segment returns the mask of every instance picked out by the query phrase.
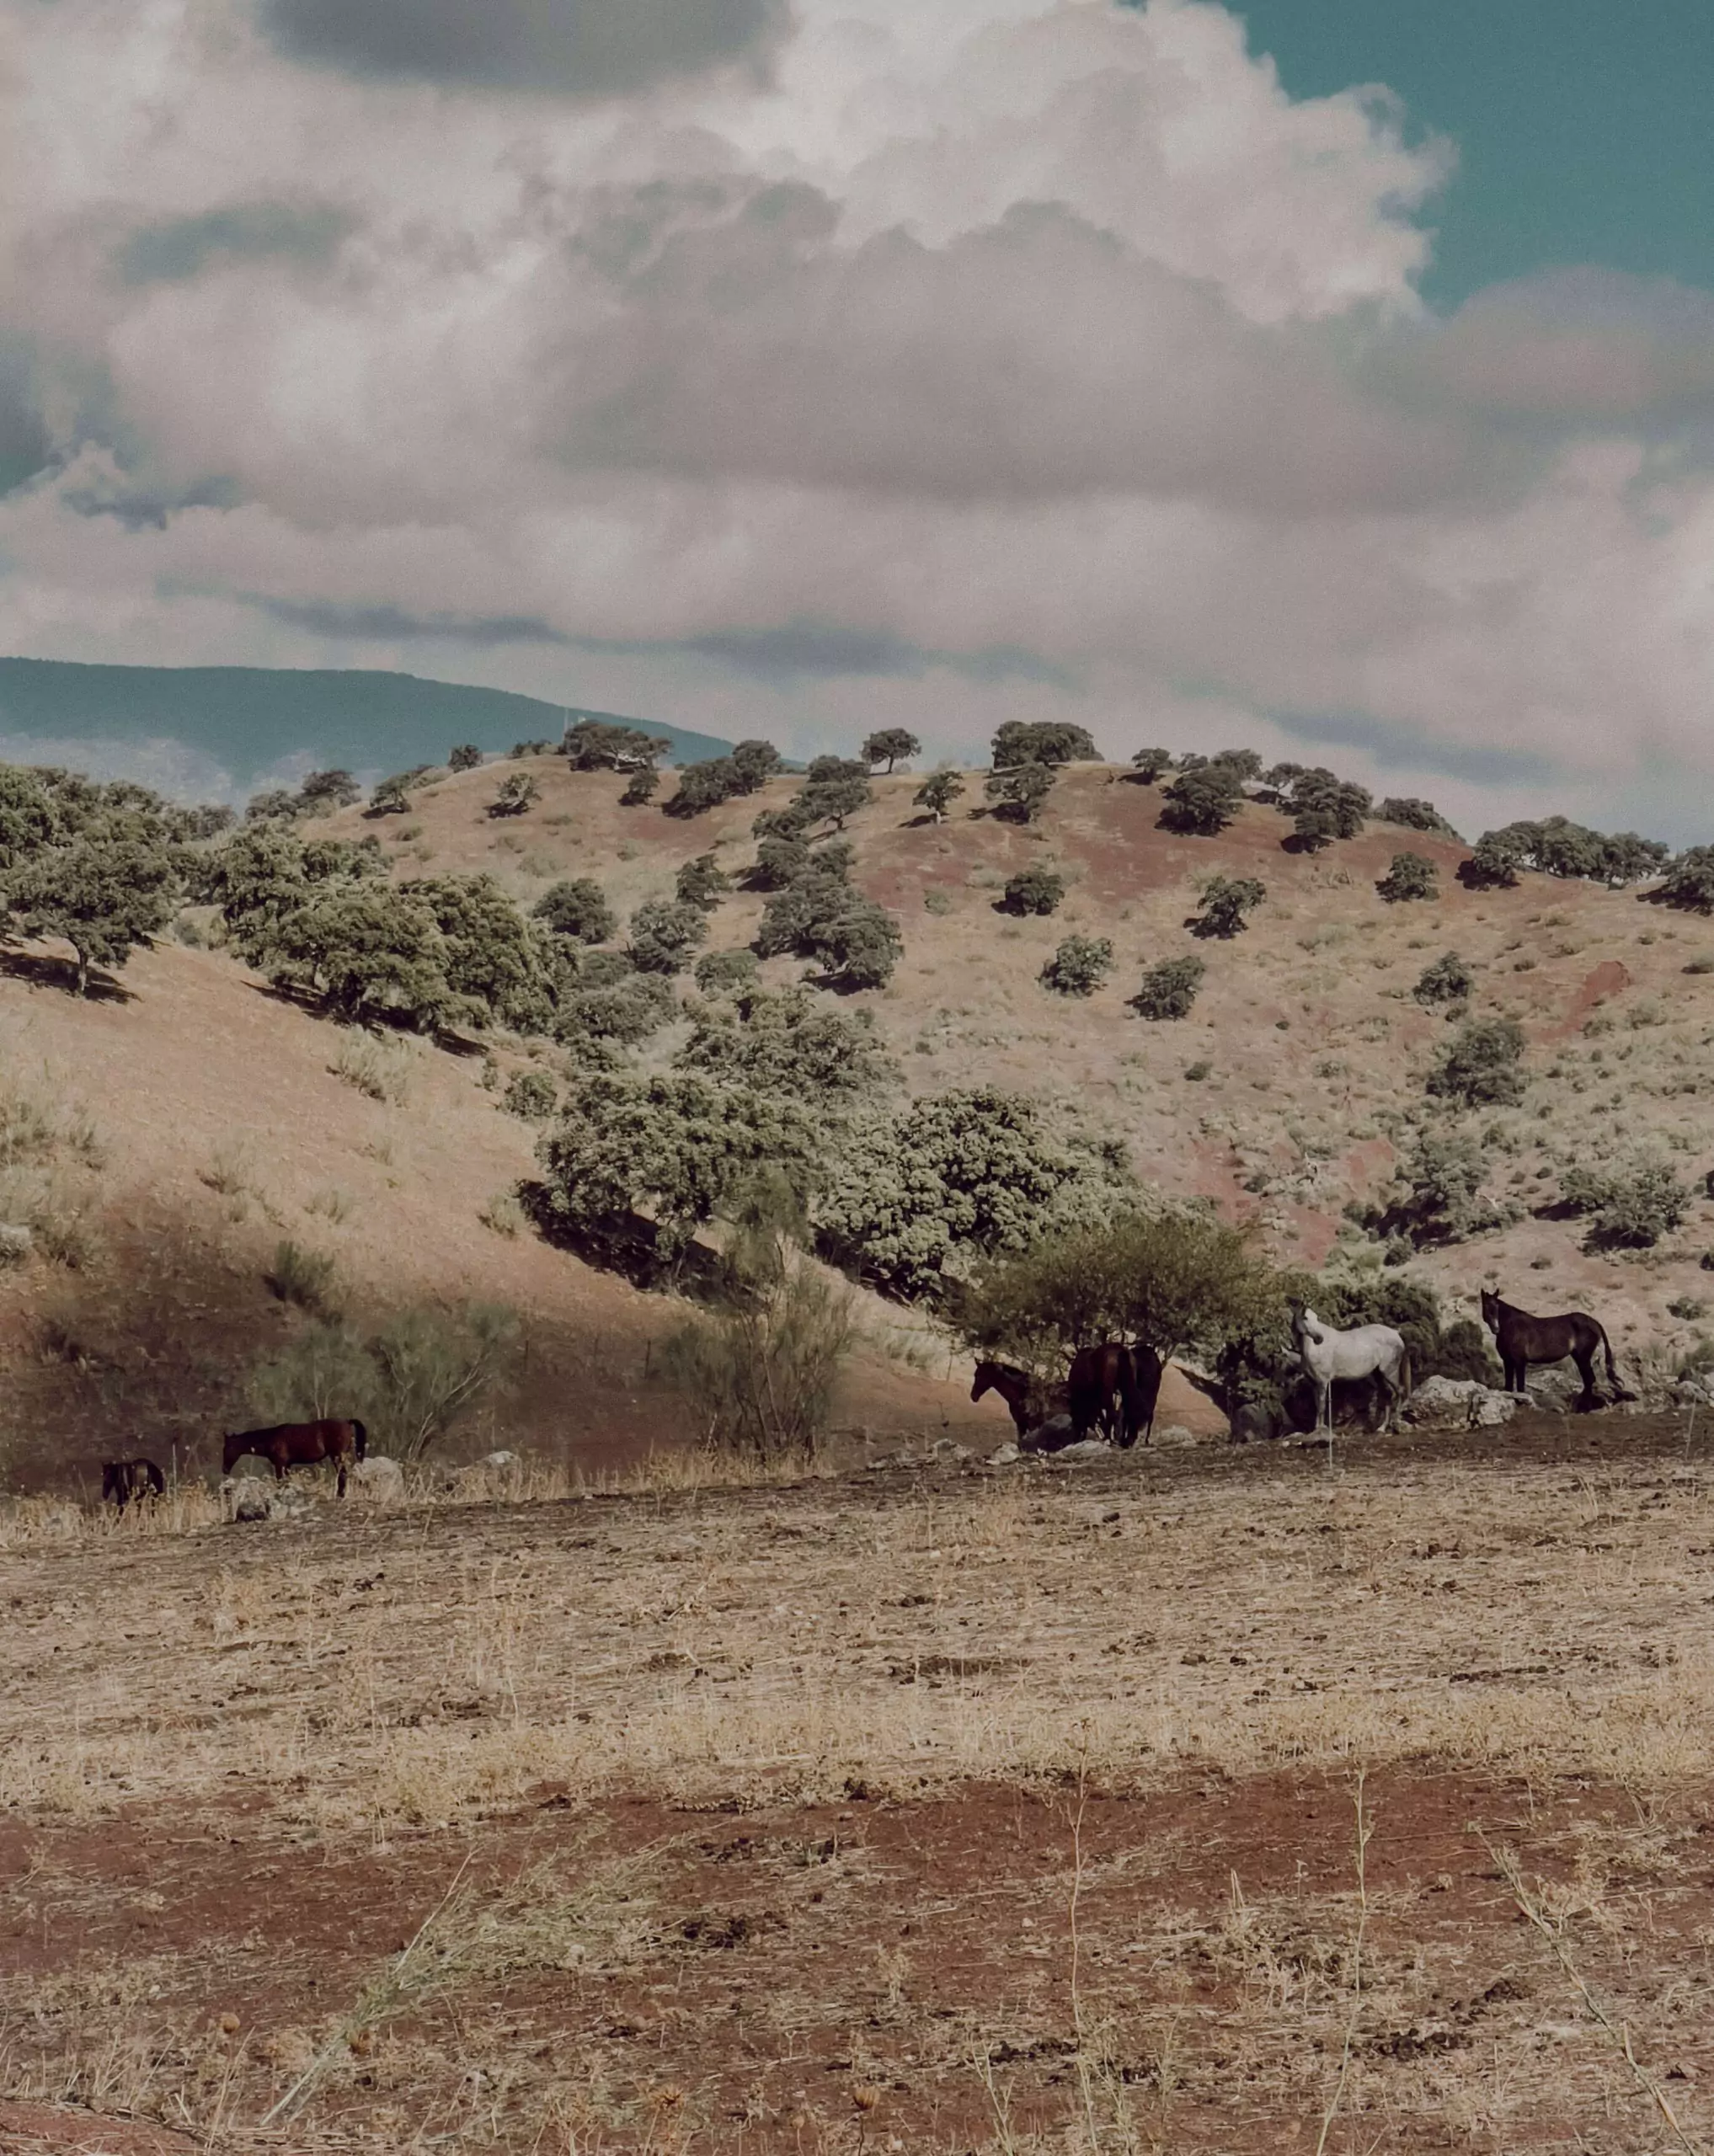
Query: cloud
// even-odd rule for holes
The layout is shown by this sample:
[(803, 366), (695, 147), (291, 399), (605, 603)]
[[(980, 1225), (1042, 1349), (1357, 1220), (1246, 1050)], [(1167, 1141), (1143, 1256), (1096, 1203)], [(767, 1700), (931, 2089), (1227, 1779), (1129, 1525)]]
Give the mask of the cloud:
[(262, 20), (284, 53), (365, 75), (605, 98), (634, 93), (653, 83), (762, 55), (782, 27), (782, 9), (775, 0), (263, 0)]
[(227, 205), (138, 227), (116, 249), (115, 267), (123, 281), (136, 286), (195, 278), (211, 264), (276, 261), (318, 266), (329, 261), (354, 225), (350, 212), (333, 205), (263, 200)]
[(299, 601), (254, 595), (248, 600), (286, 627), (301, 629), (319, 638), (396, 643), (431, 640), (451, 641), (480, 649), (515, 643), (565, 643), (568, 637), (540, 618), (517, 615), (478, 616), (446, 612), (424, 616), (388, 602), (366, 606), (320, 600)]

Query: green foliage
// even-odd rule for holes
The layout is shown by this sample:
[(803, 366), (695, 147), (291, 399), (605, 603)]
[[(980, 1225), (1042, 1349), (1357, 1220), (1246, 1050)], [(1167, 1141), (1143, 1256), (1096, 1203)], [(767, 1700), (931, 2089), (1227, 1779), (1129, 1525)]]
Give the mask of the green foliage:
[[(384, 779), (377, 783), (371, 792), (366, 813), (373, 818), (390, 814), (409, 814), (412, 806), (409, 798), (409, 782), (406, 776), (400, 775)], [(254, 801), (247, 813), (254, 818), (258, 814), (257, 803)]]
[(310, 1251), (288, 1238), (276, 1244), (272, 1266), (264, 1277), (270, 1290), (281, 1301), (313, 1312), (328, 1314), (336, 1310), (341, 1299), (335, 1262), (328, 1253)]
[(334, 768), (311, 772), (302, 783), (298, 793), (300, 812), (306, 816), (318, 816), (354, 805), (362, 798), (362, 789), (351, 772), (344, 769)]
[(718, 866), (713, 853), (704, 853), (681, 865), (676, 878), (675, 894), (680, 902), (711, 914), (732, 889), (732, 881)]
[(333, 883), (278, 918), (264, 935), (248, 942), (273, 982), (313, 995), (348, 1020), (393, 1017), (424, 1029), (446, 1022), (454, 1015), (454, 997), (446, 978), (447, 948), (429, 905), (387, 883)]
[(1144, 970), (1137, 993), (1129, 1001), (1140, 1017), (1154, 1021), (1180, 1020), (1190, 1015), (1206, 969), (1204, 961), (1193, 956), (1158, 961)]
[(1001, 905), (1004, 910), (1017, 915), (1050, 915), (1063, 900), (1066, 886), (1064, 875), (1042, 863), (1034, 863), (1012, 877), (1006, 884)]
[(903, 945), (896, 924), (886, 913), (849, 883), (850, 847), (831, 843), (809, 855), (802, 868), (767, 902), (756, 947), (763, 958), (790, 953), (820, 962), (830, 986), (856, 989), (883, 985), (890, 977)]
[(1373, 801), (1368, 791), (1354, 782), (1341, 780), (1324, 767), (1314, 767), (1296, 772), (1290, 780), (1284, 804), (1292, 819), (1294, 843), (1302, 851), (1316, 851), (1336, 839), (1352, 839), (1360, 835)]
[(900, 1295), (936, 1297), (949, 1278), (980, 1258), (1023, 1249), (1055, 1226), (1108, 1216), (1134, 1187), (1120, 1145), (1094, 1142), (1075, 1126), (1061, 1129), (1037, 1102), (984, 1086), (921, 1100), (897, 1116), (873, 1117), (854, 1129), (830, 1176), (819, 1214), (823, 1246), (836, 1261)]
[(1141, 782), (1152, 785), (1174, 768), (1175, 758), (1172, 750), (1161, 748), (1144, 748), (1134, 753), (1131, 761)]
[(1527, 869), (1562, 878), (1590, 880), (1616, 889), (1658, 874), (1670, 850), (1663, 844), (1629, 833), (1605, 835), (1558, 815), (1538, 821), (1521, 820), (1483, 835), (1460, 872), (1462, 880), (1474, 888), (1509, 888), (1515, 884), (1519, 871)]
[(942, 821), (953, 803), (965, 792), (965, 782), (959, 774), (952, 771), (939, 771), (927, 776), (913, 797), (914, 804), (927, 808), (937, 825)]
[(1229, 939), (1246, 929), (1247, 915), (1266, 899), (1266, 887), (1258, 880), (1249, 878), (1231, 878), (1217, 875), (1203, 889), (1201, 913), (1193, 925), (1193, 933), (1205, 937)]
[(53, 794), (39, 773), (13, 766), (0, 765), (0, 874), (8, 873), (65, 835), (65, 822)]
[(697, 947), (707, 938), (707, 917), (697, 905), (659, 899), (645, 903), (633, 915), (628, 931), (628, 950), (633, 964), (642, 971), (672, 975), (683, 970)]
[(1514, 1104), (1523, 1098), (1527, 1079), (1520, 1065), (1525, 1042), (1521, 1026), (1508, 1017), (1465, 1020), (1445, 1045), (1427, 1081), (1428, 1093), (1466, 1106)]
[(389, 1319), (369, 1337), (366, 1348), (376, 1374), (376, 1393), (371, 1412), (382, 1451), (413, 1464), (483, 1405), (506, 1377), (516, 1357), (521, 1329), (515, 1313), (504, 1305), (474, 1304), (455, 1307), (407, 1309)]
[(882, 729), (869, 735), (863, 742), (861, 753), (862, 761), (870, 767), (884, 761), (889, 776), (898, 763), (909, 761), (921, 754), (921, 744), (918, 738), (906, 729), (896, 727)]
[(1182, 769), (1171, 785), (1163, 789), (1163, 806), (1159, 820), (1162, 827), (1180, 834), (1208, 836), (1216, 835), (1233, 820), (1243, 799), (1241, 782), (1236, 773), (1228, 767), (1210, 763)]
[(782, 767), (782, 758), (772, 743), (758, 739), (748, 739), (736, 744), (730, 758), (736, 781), (735, 791), (742, 796), (756, 792)]
[(452, 748), (448, 755), (448, 769), (456, 773), (481, 767), (485, 760), (483, 751), (476, 744), (460, 744)]
[(659, 974), (638, 974), (622, 958), (616, 974), (605, 969), (580, 974), (575, 985), (562, 990), (554, 1030), (557, 1039), (583, 1054), (590, 1043), (611, 1043), (635, 1048), (674, 1019), (679, 1010), (668, 976)]
[(1430, 1129), (1421, 1131), (1400, 1164), (1401, 1197), (1377, 1224), (1384, 1231), (1404, 1233), (1417, 1247), (1457, 1242), (1503, 1221), (1499, 1209), (1482, 1194), (1488, 1163), (1476, 1137), (1454, 1129)]
[(873, 796), (868, 766), (862, 762), (823, 755), (811, 760), (804, 785), (792, 803), (791, 817), (798, 830), (805, 835), (820, 825), (831, 824), (835, 829), (842, 830), (846, 819), (864, 807)]
[(558, 1101), (558, 1088), (550, 1072), (534, 1067), (516, 1072), (507, 1085), (502, 1099), (506, 1111), (526, 1120), (550, 1121), (556, 1111)]
[(1706, 914), (1714, 913), (1714, 846), (1696, 846), (1687, 849), (1671, 862), (1658, 889), (1649, 895), (1657, 902), (1680, 910)]
[(1087, 730), (1080, 726), (1057, 721), (1035, 722), (1007, 721), (996, 731), (991, 745), (991, 764), (996, 771), (1024, 764), (1058, 765), (1074, 760), (1100, 760), (1100, 754)]
[(587, 878), (563, 880), (554, 884), (536, 902), (531, 915), (555, 934), (584, 945), (606, 942), (616, 934), (618, 924), (617, 916), (597, 882)]
[(1434, 862), (1410, 851), (1393, 855), (1387, 874), (1375, 883), (1378, 894), (1389, 903), (1434, 899), (1439, 897), (1438, 872)]
[(1427, 966), (1412, 990), (1416, 1000), (1426, 1006), (1462, 1002), (1473, 992), (1476, 974), (1467, 961), (1455, 953), (1449, 952)]
[(487, 812), (491, 818), (505, 818), (525, 814), (540, 798), (540, 783), (531, 774), (518, 771), (505, 776)]
[(729, 949), (707, 953), (697, 960), (694, 969), (695, 986), (705, 995), (728, 995), (755, 985), (758, 977), (758, 964), (755, 954), (747, 949)]
[(753, 988), (740, 990), (731, 1004), (702, 1010), (696, 1017), (691, 1036), (675, 1059), (677, 1067), (704, 1074), (724, 1083), (793, 1097), (848, 1102), (898, 1083), (901, 1074), (866, 1011), (846, 1015), (798, 988), (776, 994)]
[(622, 806), (644, 806), (653, 800), (659, 787), (660, 775), (652, 765), (641, 765), (633, 771), (619, 798)]
[(1386, 797), (1373, 811), (1377, 820), (1420, 831), (1455, 838), (1459, 835), (1431, 802), (1416, 797)]
[(645, 1079), (597, 1072), (567, 1102), (565, 1114), (539, 1145), (548, 1209), (573, 1232), (597, 1248), (617, 1249), (633, 1239), (639, 1214), (653, 1220), (655, 1252), (670, 1265), (681, 1260), (695, 1233), (763, 1168), (776, 1168), (798, 1187), (807, 1186), (815, 1152), (814, 1136), (798, 1104), (686, 1072)]
[(756, 863), (747, 879), (752, 888), (766, 891), (782, 890), (789, 886), (808, 868), (811, 857), (810, 847), (801, 837), (772, 831), (760, 839)]
[(1693, 1193), (1664, 1159), (1640, 1158), (1606, 1166), (1573, 1166), (1561, 1177), (1562, 1202), (1592, 1219), (1587, 1243), (1592, 1250), (1651, 1246), (1684, 1222)]
[(985, 782), (985, 792), (997, 803), (994, 813), (1025, 824), (1033, 823), (1042, 815), (1057, 779), (1056, 767), (1047, 761), (1024, 763), (995, 771)]
[(4, 878), (0, 891), (10, 916), (9, 932), (28, 937), (57, 937), (71, 945), (75, 955), (75, 983), (78, 994), (87, 994), (93, 965), (122, 969), (133, 949), (147, 943), (167, 926), (182, 898), (174, 854), (161, 838), (132, 819), (120, 817), (88, 825), (64, 842), (33, 852)]
[(552, 990), (539, 944), (517, 906), (491, 876), (478, 874), (408, 882), (399, 887), (402, 898), (419, 899), (428, 907), (443, 940), (442, 967), (447, 990), (455, 1001), (456, 1015), (476, 1024), (500, 1023), (524, 1031), (546, 1031), (552, 1022)]
[(585, 718), (567, 728), (560, 748), (572, 770), (582, 771), (603, 769), (633, 771), (652, 768), (658, 758), (669, 751), (671, 743), (665, 737), (655, 737), (641, 729)]
[(1043, 969), (1039, 978), (1044, 986), (1058, 993), (1072, 995), (1089, 995), (1103, 984), (1113, 963), (1113, 947), (1110, 940), (1075, 935), (1064, 939)]
[(728, 800), (750, 790), (745, 783), (742, 772), (732, 756), (724, 756), (684, 766), (679, 771), (677, 791), (664, 805), (664, 814), (686, 819), (707, 812)]

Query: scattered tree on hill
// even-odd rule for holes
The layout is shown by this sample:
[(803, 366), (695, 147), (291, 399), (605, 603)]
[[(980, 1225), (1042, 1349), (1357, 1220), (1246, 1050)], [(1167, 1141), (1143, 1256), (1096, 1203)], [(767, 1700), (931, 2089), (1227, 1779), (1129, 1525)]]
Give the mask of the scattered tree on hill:
[(491, 818), (512, 817), (527, 813), (540, 797), (540, 784), (532, 775), (522, 771), (505, 776), (487, 812)]
[(863, 741), (861, 754), (864, 763), (870, 767), (884, 760), (889, 776), (899, 763), (909, 761), (921, 754), (921, 744), (914, 734), (901, 728), (889, 728), (874, 732)]
[(1373, 803), (1368, 791), (1354, 782), (1343, 781), (1326, 768), (1315, 767), (1298, 771), (1291, 779), (1284, 803), (1293, 820), (1292, 842), (1300, 851), (1317, 851), (1334, 840), (1359, 836)]
[(846, 819), (863, 807), (873, 797), (868, 767), (854, 761), (832, 757), (819, 757), (810, 763), (804, 784), (791, 807), (800, 830), (806, 833), (819, 825), (830, 823), (836, 830), (843, 830)]
[(196, 845), (222, 835), (232, 829), (237, 821), (236, 812), (227, 804), (197, 804), (186, 806), (168, 805), (163, 811), (163, 826), (168, 842), (182, 846)]
[(1574, 1166), (1564, 1171), (1560, 1193), (1564, 1203), (1592, 1217), (1587, 1246), (1593, 1250), (1650, 1247), (1683, 1223), (1693, 1193), (1664, 1159), (1640, 1158), (1626, 1162), (1599, 1166)]
[(731, 880), (718, 866), (712, 852), (696, 857), (681, 867), (675, 881), (675, 894), (680, 902), (693, 906), (705, 913), (712, 913), (732, 889)]
[(1461, 1241), (1484, 1230), (1505, 1224), (1502, 1209), (1482, 1193), (1487, 1173), (1487, 1159), (1475, 1135), (1453, 1129), (1432, 1129), (1421, 1131), (1400, 1161), (1396, 1192), (1391, 1202), (1366, 1222), (1373, 1232), (1384, 1236), (1402, 1235), (1410, 1246), (1420, 1248)]
[(1525, 1039), (1520, 1025), (1508, 1018), (1467, 1019), (1446, 1043), (1428, 1079), (1428, 1093), (1468, 1106), (1514, 1104), (1523, 1098), (1526, 1081), (1521, 1065)]
[(600, 968), (586, 963), (572, 982), (561, 985), (553, 1036), (587, 1062), (593, 1043), (637, 1047), (672, 1021), (679, 1007), (667, 974), (637, 972), (622, 953), (592, 953), (593, 958), (610, 962)]
[(755, 953), (746, 949), (729, 949), (705, 953), (697, 959), (693, 971), (695, 985), (703, 995), (711, 996), (734, 993), (756, 985), (759, 970)]
[(1151, 785), (1174, 769), (1175, 759), (1172, 751), (1161, 748), (1144, 748), (1134, 753), (1131, 760), (1140, 782)]
[[(403, 774), (380, 781), (371, 792), (367, 813), (372, 818), (391, 814), (408, 814), (411, 808), (408, 779)], [(256, 803), (253, 802), (248, 814), (254, 814)]]
[(670, 975), (683, 971), (696, 947), (707, 938), (707, 920), (701, 907), (683, 901), (656, 899), (642, 905), (632, 916), (628, 935), (629, 956), (638, 970)]
[(485, 760), (483, 751), (477, 744), (460, 744), (453, 747), (448, 754), (448, 769), (456, 773), (481, 767)]
[(1377, 820), (1423, 832), (1456, 838), (1459, 835), (1431, 802), (1416, 797), (1386, 797), (1373, 812)]
[(1519, 821), (1483, 835), (1460, 872), (1460, 879), (1471, 888), (1512, 888), (1520, 871), (1528, 869), (1562, 878), (1589, 880), (1619, 889), (1658, 874), (1670, 850), (1662, 842), (1643, 839), (1635, 833), (1603, 834), (1576, 824), (1560, 815), (1537, 821)]
[(1250, 878), (1230, 878), (1217, 875), (1203, 889), (1201, 912), (1192, 926), (1192, 933), (1205, 938), (1231, 939), (1246, 928), (1247, 915), (1265, 900), (1267, 889), (1260, 881)]
[(980, 1258), (1021, 1250), (1053, 1227), (1107, 1217), (1135, 1187), (1119, 1144), (1093, 1140), (1077, 1127), (1058, 1127), (1039, 1102), (985, 1086), (919, 1100), (897, 1116), (876, 1116), (859, 1123), (842, 1147), (820, 1203), (821, 1243), (833, 1260), (902, 1297), (937, 1299), (952, 1278)]
[(426, 1030), (447, 1021), (457, 1001), (446, 979), (446, 946), (426, 903), (382, 879), (353, 883), (333, 883), (280, 918), (267, 938), (265, 969), (276, 985), (294, 986), (319, 997), (328, 1009), (350, 1021), (392, 1018)]
[(1387, 874), (1375, 885), (1379, 894), (1389, 903), (1435, 899), (1439, 895), (1438, 873), (1434, 863), (1415, 852), (1407, 851), (1393, 855)]
[(57, 937), (70, 944), (75, 955), (75, 985), (78, 995), (88, 995), (92, 965), (122, 969), (133, 949), (147, 943), (167, 925), (180, 899), (179, 881), (172, 851), (162, 839), (120, 819), (105, 827), (92, 823), (64, 843), (35, 851), (7, 876), (3, 892), (10, 932), (29, 938)]
[(746, 879), (751, 888), (765, 891), (782, 890), (804, 872), (812, 857), (809, 844), (799, 836), (772, 832), (760, 837), (756, 862)]
[(617, 919), (598, 883), (588, 878), (557, 882), (537, 901), (531, 915), (555, 934), (586, 944), (606, 942), (617, 933)]
[(572, 769), (630, 771), (652, 767), (658, 759), (670, 751), (671, 744), (668, 737), (650, 735), (645, 729), (585, 718), (567, 728), (559, 748)]
[(362, 798), (362, 789), (350, 771), (338, 768), (311, 772), (300, 787), (298, 796), (301, 813), (307, 816), (318, 816), (353, 805)]
[(743, 791), (737, 768), (731, 756), (724, 756), (681, 767), (676, 792), (664, 804), (664, 813), (684, 819), (706, 813)]
[(639, 765), (633, 771), (619, 798), (622, 806), (644, 806), (653, 800), (660, 785), (660, 774), (653, 765)]
[(915, 804), (927, 808), (936, 825), (942, 823), (953, 802), (965, 792), (965, 782), (955, 771), (938, 771), (926, 778), (913, 797)]
[(1191, 1013), (1205, 969), (1204, 960), (1193, 957), (1159, 960), (1145, 970), (1137, 992), (1129, 1001), (1140, 1017), (1155, 1021), (1182, 1020)]
[(1204, 764), (1181, 769), (1171, 785), (1163, 789), (1164, 803), (1159, 820), (1162, 827), (1183, 835), (1215, 836), (1232, 821), (1243, 799), (1241, 779), (1226, 766)]
[(1026, 824), (1035, 822), (1042, 814), (1056, 781), (1057, 771), (1053, 764), (1043, 761), (1024, 763), (995, 772), (985, 781), (985, 792), (996, 803), (995, 814)]
[(0, 765), (0, 874), (27, 862), (33, 855), (54, 844), (65, 832), (61, 814), (51, 792), (36, 772), (12, 766)]
[(404, 898), (419, 899), (430, 911), (443, 940), (442, 970), (452, 1001), (448, 1014), (479, 1027), (498, 1022), (523, 1032), (547, 1032), (553, 1022), (553, 995), (538, 941), (519, 908), (491, 876), (478, 874), (415, 880), (398, 887)]
[(1475, 973), (1466, 960), (1455, 953), (1449, 952), (1426, 967), (1412, 991), (1416, 1000), (1425, 1005), (1464, 1002), (1471, 995), (1475, 985)]
[(1647, 895), (1655, 901), (1674, 908), (1706, 914), (1714, 912), (1714, 846), (1699, 846), (1686, 849), (1669, 863), (1659, 888)]
[(800, 868), (768, 901), (756, 938), (756, 950), (764, 958), (790, 953), (820, 961), (829, 985), (847, 990), (884, 985), (890, 977), (903, 945), (894, 919), (849, 883), (852, 849), (845, 843), (832, 843), (809, 853)]
[(675, 1059), (675, 1065), (729, 1084), (794, 1098), (848, 1102), (897, 1085), (901, 1075), (867, 1011), (847, 1014), (798, 987), (776, 994), (750, 985), (740, 989), (729, 1003), (706, 1007), (695, 1018), (691, 1036)]
[(1244, 749), (1224, 749), (1207, 756), (1195, 753), (1187, 754), (1179, 760), (1179, 768), (1183, 771), (1213, 769), (1229, 773), (1241, 787), (1257, 782), (1263, 777), (1263, 769), (1261, 756), (1253, 750)]
[(245, 815), (248, 823), (295, 822), (302, 813), (302, 803), (297, 794), (289, 788), (272, 788), (252, 796), (246, 806)]
[(745, 796), (757, 792), (782, 766), (782, 759), (775, 745), (761, 739), (748, 739), (735, 744), (730, 760), (735, 776), (735, 792)]
[(1006, 884), (1000, 905), (1003, 910), (1018, 915), (1049, 915), (1058, 908), (1064, 897), (1066, 887), (1064, 875), (1043, 863), (1034, 863), (1012, 877)]
[(997, 729), (991, 744), (992, 768), (996, 771), (1023, 764), (1036, 763), (1055, 765), (1079, 760), (1100, 761), (1100, 754), (1086, 728), (1069, 723), (1055, 721), (1038, 722), (1007, 721)]
[(1100, 988), (1113, 967), (1113, 947), (1109, 939), (1072, 936), (1062, 941), (1039, 974), (1043, 985), (1056, 993), (1087, 996)]

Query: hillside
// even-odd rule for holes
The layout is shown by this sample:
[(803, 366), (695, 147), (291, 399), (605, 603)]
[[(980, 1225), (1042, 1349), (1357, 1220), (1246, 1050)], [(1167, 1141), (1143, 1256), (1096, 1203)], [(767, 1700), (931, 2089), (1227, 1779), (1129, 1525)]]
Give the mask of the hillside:
[[(569, 718), (612, 719), (614, 715), (568, 707), (515, 693), (380, 670), (276, 670), (243, 667), (169, 668), (87, 664), (0, 657), (0, 734), (13, 760), (38, 760), (45, 755), (76, 765), (81, 751), (111, 761), (121, 752), (169, 744), (228, 774), (242, 792), (262, 773), (291, 757), (307, 757), (314, 766), (383, 772), (441, 760), (456, 742), (501, 753), (519, 740), (558, 739)], [(682, 762), (718, 755), (729, 744), (648, 720), (649, 732), (671, 740), (670, 760)]]

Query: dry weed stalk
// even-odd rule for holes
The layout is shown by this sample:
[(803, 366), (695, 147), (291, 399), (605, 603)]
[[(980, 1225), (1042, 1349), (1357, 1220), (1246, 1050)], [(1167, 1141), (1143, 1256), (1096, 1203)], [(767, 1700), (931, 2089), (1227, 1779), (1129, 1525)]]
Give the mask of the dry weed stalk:
[(1323, 2156), (1348, 2082), (1354, 2042), (1362, 2002), (1362, 1959), (1370, 1911), (1366, 1876), (1366, 1851), (1375, 1828), (1365, 1807), (1366, 1768), (1359, 1768), (1354, 1788), (1355, 1870), (1359, 1904), (1358, 1919), (1354, 1940), (1351, 2007), (1345, 2025), (1338, 2077), (1323, 2116), (1316, 2148), (1316, 2156)]
[(1546, 1944), (1558, 1966), (1591, 2016), (1621, 2056), (1637, 2085), (1652, 2101), (1683, 2156), (1710, 2156), (1706, 2144), (1693, 2140), (1681, 2124), (1658, 2079), (1636, 2055), (1628, 2023), (1616, 2022), (1601, 2005), (1573, 1956), (1565, 1937), (1566, 1918), (1552, 1920), (1525, 1884), (1516, 1854), (1508, 1846), (1497, 1849), (1484, 1833), (1479, 1838), (1505, 1881), (1519, 1912)]

